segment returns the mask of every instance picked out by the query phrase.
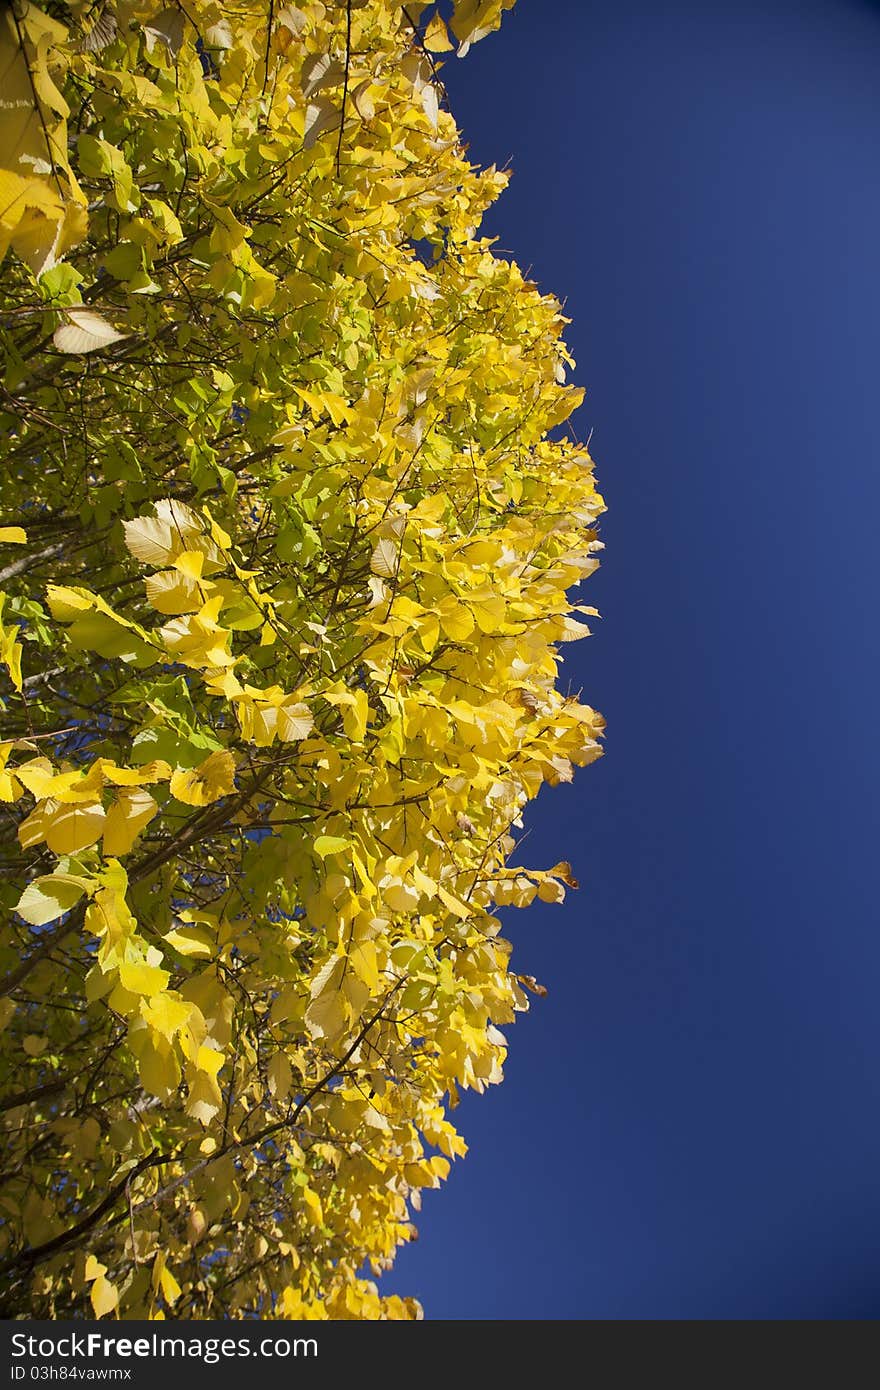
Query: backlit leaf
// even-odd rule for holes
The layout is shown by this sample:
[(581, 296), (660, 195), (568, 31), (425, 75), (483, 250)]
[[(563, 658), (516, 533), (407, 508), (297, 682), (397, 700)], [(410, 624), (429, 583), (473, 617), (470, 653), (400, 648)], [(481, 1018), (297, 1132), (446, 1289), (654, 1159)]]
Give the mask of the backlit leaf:
[(57, 919), (76, 905), (85, 890), (85, 882), (73, 876), (62, 874), (37, 877), (25, 889), (14, 909), (24, 920), (35, 926), (42, 926)]
[(107, 814), (103, 829), (103, 847), (106, 854), (119, 855), (128, 853), (141, 830), (154, 818), (158, 811), (158, 806), (151, 794), (141, 788), (120, 791)]
[(171, 775), (170, 784), (171, 793), (180, 801), (192, 806), (203, 806), (231, 794), (235, 789), (235, 761), (228, 751), (219, 751), (211, 754), (194, 769), (176, 769)]
[(98, 315), (86, 309), (70, 308), (65, 312), (65, 319), (53, 334), (53, 342), (59, 352), (73, 354), (85, 354), (100, 350), (122, 340), (126, 335), (119, 332)]

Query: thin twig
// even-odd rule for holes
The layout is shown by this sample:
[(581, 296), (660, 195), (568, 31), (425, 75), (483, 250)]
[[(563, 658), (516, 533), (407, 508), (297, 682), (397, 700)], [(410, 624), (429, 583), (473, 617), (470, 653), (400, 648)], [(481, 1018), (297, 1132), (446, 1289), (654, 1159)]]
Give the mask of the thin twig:
[(267, 28), (265, 58), (265, 69), (263, 83), (261, 91), (261, 99), (265, 94), (268, 83), (269, 69), (269, 60), (271, 48), (272, 27), (274, 14), (274, 0), (269, 0), (269, 10), (267, 24)]
[(343, 89), (341, 115), (336, 154), (336, 168), (337, 178), (340, 174), (342, 145), (345, 125), (346, 108), (348, 95), (351, 49), (352, 7), (351, 0), (346, 0), (346, 50)]

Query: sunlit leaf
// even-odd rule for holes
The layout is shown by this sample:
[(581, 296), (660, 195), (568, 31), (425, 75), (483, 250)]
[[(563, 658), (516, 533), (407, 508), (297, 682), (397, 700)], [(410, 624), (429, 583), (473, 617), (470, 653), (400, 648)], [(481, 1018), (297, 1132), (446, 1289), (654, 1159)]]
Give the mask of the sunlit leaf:
[(86, 309), (70, 308), (65, 311), (64, 320), (55, 331), (53, 335), (53, 343), (59, 352), (74, 354), (85, 354), (100, 350), (122, 340), (126, 335), (117, 331), (113, 326), (96, 314)]

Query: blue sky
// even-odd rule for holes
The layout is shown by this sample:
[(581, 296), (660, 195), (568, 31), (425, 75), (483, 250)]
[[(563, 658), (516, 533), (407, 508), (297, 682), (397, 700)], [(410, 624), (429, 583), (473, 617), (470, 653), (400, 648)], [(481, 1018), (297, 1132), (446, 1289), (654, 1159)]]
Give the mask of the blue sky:
[(453, 108), (479, 162), (513, 162), (515, 180), (487, 221), (500, 245), (566, 301), (578, 380), (589, 392), (576, 423), (591, 442), (607, 504), (604, 566), (582, 595), (605, 615), (594, 638), (566, 649), (566, 678), (608, 717), (607, 757), (533, 805), (523, 858), (538, 868), (569, 857), (583, 886), (562, 908), (539, 905), (507, 918), (517, 964), (550, 990), (512, 1030), (506, 1083), (457, 1112), (472, 1150), (441, 1193), (426, 1194), (419, 1242), (402, 1253), (386, 1287), (420, 1295), (430, 1318), (876, 1317), (880, 1315), (878, 811), (878, 594), (880, 297), (880, 6), (849, 0), (555, 0), (522, 0), (501, 31), (446, 68)]

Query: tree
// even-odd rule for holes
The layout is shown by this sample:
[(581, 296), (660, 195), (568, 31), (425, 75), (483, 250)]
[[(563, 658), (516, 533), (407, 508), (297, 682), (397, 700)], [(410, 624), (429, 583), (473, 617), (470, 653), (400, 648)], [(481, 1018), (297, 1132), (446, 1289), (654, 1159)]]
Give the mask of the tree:
[(496, 909), (564, 898), (569, 864), (534, 870), (510, 865), (525, 803), (598, 756), (602, 718), (557, 688), (558, 644), (587, 633), (567, 592), (596, 567), (598, 497), (588, 452), (558, 430), (582, 396), (566, 384), (562, 310), (479, 235), (480, 218), (507, 178), (469, 163), (439, 81), (444, 58), (499, 26), (503, 0), (459, 0), (453, 12), (388, 0), (313, 0), (284, 8), (272, 0), (69, 0), (42, 8), (20, 0), (2, 14), (0, 219), (3, 283), (0, 659), (3, 664), (2, 1040), (5, 1052), (0, 1247), (5, 1315), (354, 1318), (415, 1318), (416, 1302), (383, 1296), (359, 1271), (388, 1269), (425, 1187), (437, 1187), (465, 1146), (447, 1116), (460, 1091), (500, 1080), (507, 1024), (539, 985), (513, 970)]

